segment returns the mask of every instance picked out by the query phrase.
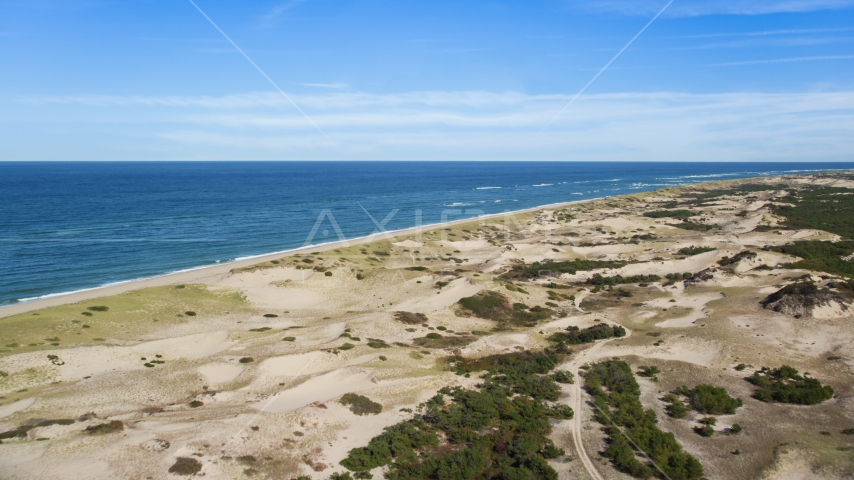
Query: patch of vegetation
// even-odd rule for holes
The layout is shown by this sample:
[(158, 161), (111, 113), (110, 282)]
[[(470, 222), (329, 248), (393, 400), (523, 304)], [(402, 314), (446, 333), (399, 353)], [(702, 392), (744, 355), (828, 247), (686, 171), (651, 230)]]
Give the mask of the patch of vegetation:
[(204, 403), (200, 401), (196, 400), (192, 401), (187, 405), (191, 408), (198, 408), (204, 405)]
[(279, 316), (276, 314), (268, 313), (263, 315), (266, 318), (276, 318)]
[(537, 277), (552, 276), (557, 276), (563, 274), (574, 274), (580, 271), (589, 271), (599, 269), (614, 269), (624, 267), (628, 262), (616, 261), (602, 261), (579, 259), (574, 260), (557, 262), (551, 261), (541, 263), (539, 261), (529, 265), (514, 265), (510, 271), (502, 275), (501, 278), (512, 279), (528, 279)]
[[(694, 457), (684, 451), (672, 433), (664, 433), (656, 426), (657, 418), (652, 410), (644, 410), (640, 400), (640, 389), (628, 364), (619, 360), (609, 360), (592, 365), (585, 373), (585, 389), (591, 395), (597, 421), (606, 426), (609, 445), (602, 454), (611, 460), (617, 469), (634, 477), (645, 478), (653, 476), (678, 480), (698, 479), (703, 477), (703, 467)], [(638, 458), (648, 457), (652, 463), (645, 463)], [(662, 472), (653, 467), (652, 462), (660, 468)]]
[(545, 461), (565, 454), (547, 437), (551, 430), (550, 418), (565, 418), (571, 416), (569, 407), (550, 407), (545, 401), (557, 401), (561, 390), (548, 373), (552, 366), (559, 361), (559, 356), (547, 350), (539, 355), (528, 352), (504, 358), (492, 357), (491, 363), (498, 364), (483, 376), (484, 382), (475, 390), (446, 387), (428, 401), (420, 405), (414, 418), (385, 429), (384, 433), (372, 439), (367, 446), (351, 450), (341, 464), (350, 470), (361, 472), (384, 466), (389, 467), (385, 477), (392, 480), (427, 478), (462, 479), (487, 479), (496, 478), (557, 480), (557, 474)]
[(30, 430), (40, 427), (45, 427), (55, 425), (70, 425), (75, 423), (75, 421), (71, 419), (62, 419), (58, 420), (37, 420), (31, 421), (15, 429), (0, 433), (0, 440), (15, 438), (25, 438)]
[(414, 345), (421, 347), (435, 349), (449, 348), (466, 346), (477, 339), (473, 336), (465, 335), (459, 336), (455, 335), (443, 336), (437, 333), (430, 333), (423, 337), (415, 338), (413, 341)]
[(738, 263), (743, 260), (752, 260), (756, 258), (757, 254), (753, 252), (749, 251), (742, 251), (732, 257), (725, 256), (718, 261), (717, 263), (722, 266), (727, 266), (734, 265)]
[(355, 345), (350, 343), (345, 343), (338, 347), (336, 347), (340, 350), (346, 351), (355, 348)]
[(664, 396), (663, 400), (668, 404), (665, 409), (668, 415), (673, 418), (684, 418), (687, 414), (688, 410), (684, 402), (677, 396), (672, 393)]
[(382, 413), (382, 405), (373, 401), (366, 397), (352, 393), (347, 393), (340, 398), (340, 403), (344, 405), (348, 405), (353, 413), (358, 415), (377, 414)]
[(372, 338), (368, 338), (368, 342), (367, 345), (371, 348), (379, 349), (382, 348), (391, 348), (391, 347), (385, 340)]
[(600, 340), (614, 338), (620, 338), (626, 336), (626, 330), (620, 326), (613, 326), (603, 323), (601, 323), (582, 330), (576, 326), (571, 326), (566, 329), (566, 333), (560, 332), (555, 333), (548, 337), (549, 341), (555, 344), (558, 351), (564, 353), (569, 351), (567, 346), (594, 342)]
[(169, 468), (168, 472), (178, 475), (183, 475), (185, 476), (194, 475), (200, 472), (202, 468), (202, 464), (196, 459), (189, 457), (179, 457), (173, 465)]
[(711, 247), (696, 247), (692, 245), (692, 246), (679, 249), (678, 252), (679, 254), (688, 256), (692, 256), (713, 251), (718, 249)]
[(87, 310), (95, 312), (105, 312), (109, 311), (109, 307), (105, 306), (91, 306), (87, 307)]
[(479, 293), (475, 296), (462, 298), (458, 303), (462, 308), (464, 313), (468, 313), (483, 319), (492, 320), (504, 324), (510, 324), (516, 326), (532, 326), (542, 320), (550, 318), (555, 312), (553, 310), (537, 306), (530, 308), (515, 308), (507, 297), (497, 292), (487, 290)]
[(820, 288), (814, 283), (810, 281), (803, 281), (786, 286), (765, 298), (760, 303), (764, 308), (779, 312), (798, 315), (809, 313), (815, 308), (826, 305), (833, 301), (844, 305), (849, 303), (845, 297), (838, 293), (826, 288)]
[(641, 283), (649, 283), (661, 280), (661, 277), (653, 274), (649, 275), (637, 275), (626, 277), (619, 275), (609, 277), (605, 277), (597, 273), (592, 276), (586, 283), (591, 285), (600, 286), (606, 286)]
[(667, 218), (686, 219), (700, 215), (698, 212), (687, 210), (659, 210), (657, 211), (644, 212), (643, 216), (649, 218)]
[(854, 224), (851, 220), (854, 216), (854, 190), (844, 188), (826, 187), (814, 187), (800, 190), (787, 197), (787, 205), (772, 205), (772, 213), (786, 218), (782, 225), (790, 229), (816, 229), (839, 235), (845, 238), (854, 238)]
[(412, 271), (424, 272), (430, 270), (426, 267), (422, 266), (415, 266), (411, 267), (406, 267), (405, 270)]
[(660, 368), (653, 366), (640, 366), (637, 375), (644, 377), (650, 378), (655, 377), (660, 373)]
[(285, 337), (281, 340), (289, 342), (293, 342), (297, 339), (295, 337), (291, 336), (287, 337)]
[(243, 363), (243, 364), (255, 362), (253, 357), (244, 357), (240, 359), (239, 358), (239, 363)]
[(690, 390), (687, 386), (681, 386), (674, 391), (675, 394), (685, 396), (690, 406), (696, 411), (704, 414), (725, 415), (730, 415), (735, 414), (737, 408), (741, 407), (743, 404), (742, 400), (738, 398), (732, 398), (724, 388), (716, 387), (705, 384), (701, 384)]
[(780, 265), (781, 268), (800, 269), (829, 273), (854, 278), (854, 262), (842, 259), (854, 254), (854, 241), (839, 242), (815, 241), (803, 241), (788, 245), (776, 247), (770, 247), (771, 250), (801, 258), (802, 260), (791, 263)]
[(123, 422), (116, 420), (106, 423), (90, 426), (85, 429), (85, 433), (96, 435), (103, 435), (120, 432), (124, 430), (124, 426)]
[(272, 330), (272, 328), (270, 327), (263, 327), (259, 328), (255, 328), (248, 330), (251, 332), (264, 332)]
[(683, 221), (683, 222), (672, 225), (681, 229), (695, 231), (708, 231), (713, 229), (713, 226), (704, 224), (691, 222), (687, 221)]
[(747, 379), (759, 389), (754, 393), (754, 398), (766, 402), (774, 402), (811, 405), (820, 403), (833, 397), (835, 391), (829, 386), (824, 386), (817, 380), (799, 375), (797, 370), (786, 365), (776, 369), (769, 369), (764, 367)]
[(428, 318), (425, 314), (421, 313), (415, 313), (399, 311), (394, 313), (395, 319), (405, 324), (413, 325), (420, 324), (428, 322)]

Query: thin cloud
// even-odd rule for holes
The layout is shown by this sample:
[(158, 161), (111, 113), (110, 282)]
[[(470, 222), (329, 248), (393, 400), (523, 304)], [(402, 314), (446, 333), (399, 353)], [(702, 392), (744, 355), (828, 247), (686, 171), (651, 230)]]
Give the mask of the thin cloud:
[(349, 87), (349, 85), (345, 83), (302, 83), (301, 86), (305, 86), (309, 87), (331, 89), (344, 89)]
[(794, 58), (772, 59), (757, 60), (722, 63), (710, 65), (718, 67), (739, 66), (751, 65), (768, 64), (789, 63), (817, 61), (849, 60), (854, 59), (854, 55), (829, 55), (827, 56), (793, 57)]
[(677, 39), (706, 38), (737, 37), (757, 37), (766, 36), (789, 35), (800, 35), (818, 33), (845, 32), (854, 30), (854, 27), (846, 27), (842, 28), (830, 28), (808, 29), (796, 29), (774, 30), (747, 32), (727, 32), (704, 34), (664, 37)]
[(289, 10), (301, 4), (305, 3), (310, 0), (291, 0), (287, 2), (279, 5), (275, 7), (267, 13), (264, 17), (265, 19), (270, 20), (275, 19)]
[[(854, 0), (683, 0), (676, 4), (668, 11), (667, 16), (672, 17), (687, 17), (722, 14), (731, 15), (757, 15), (777, 13), (798, 13), (825, 10), (844, 9), (854, 7)], [(647, 0), (569, 0), (569, 6), (589, 11), (611, 13), (616, 13), (624, 15), (649, 15), (655, 13), (664, 2), (651, 2)]]

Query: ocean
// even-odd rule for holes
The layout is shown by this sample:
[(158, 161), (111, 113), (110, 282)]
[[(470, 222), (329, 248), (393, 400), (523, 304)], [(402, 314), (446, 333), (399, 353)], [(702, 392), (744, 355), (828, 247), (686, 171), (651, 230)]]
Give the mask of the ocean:
[(0, 305), (8, 304), (226, 262), (238, 259), (371, 234), (379, 230), (394, 230), (546, 205), (623, 194), (703, 181), (854, 168), (854, 163), (755, 163), (433, 162), (0, 162)]

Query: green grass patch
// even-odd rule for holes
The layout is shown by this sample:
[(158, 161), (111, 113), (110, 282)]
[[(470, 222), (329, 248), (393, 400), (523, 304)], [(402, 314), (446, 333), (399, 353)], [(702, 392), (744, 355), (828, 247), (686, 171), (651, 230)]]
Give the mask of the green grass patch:
[[(30, 312), (0, 318), (0, 344), (21, 344), (13, 353), (21, 353), (55, 348), (42, 339), (49, 338), (62, 338), (65, 345), (92, 343), (97, 338), (120, 340), (138, 340), (146, 334), (169, 325), (190, 322), (189, 318), (176, 315), (186, 311), (195, 311), (213, 315), (223, 315), (227, 312), (236, 313), (249, 313), (249, 305), (236, 289), (211, 289), (202, 285), (186, 285), (182, 290), (169, 286), (147, 288), (109, 297), (99, 298), (96, 307), (107, 307), (94, 313), (87, 310), (86, 326), (80, 323), (81, 309), (87, 308), (80, 304), (64, 305), (37, 310), (37, 318)], [(0, 355), (8, 355), (12, 352), (2, 352)]]

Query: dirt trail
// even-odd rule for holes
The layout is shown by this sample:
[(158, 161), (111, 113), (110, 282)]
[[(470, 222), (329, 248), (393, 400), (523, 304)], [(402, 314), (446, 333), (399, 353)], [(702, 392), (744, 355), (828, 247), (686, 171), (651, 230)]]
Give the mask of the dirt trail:
[[(597, 343), (590, 348), (582, 352), (569, 363), (567, 368), (574, 376), (576, 382), (572, 385), (573, 391), (573, 395), (571, 405), (575, 413), (571, 426), (572, 436), (576, 451), (577, 456), (581, 462), (590, 477), (595, 480), (605, 480), (597, 470), (592, 460), (588, 455), (584, 447), (581, 434), (583, 405), (582, 396), (581, 379), (579, 375), (579, 368), (589, 359), (594, 356), (593, 354), (615, 338), (611, 338)], [(631, 336), (631, 331), (626, 328), (626, 337)]]

